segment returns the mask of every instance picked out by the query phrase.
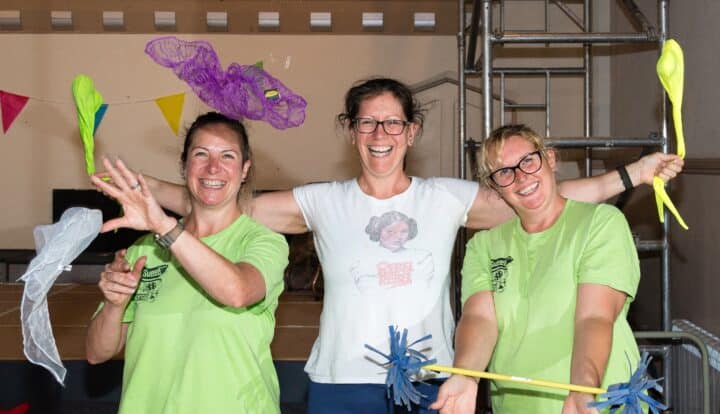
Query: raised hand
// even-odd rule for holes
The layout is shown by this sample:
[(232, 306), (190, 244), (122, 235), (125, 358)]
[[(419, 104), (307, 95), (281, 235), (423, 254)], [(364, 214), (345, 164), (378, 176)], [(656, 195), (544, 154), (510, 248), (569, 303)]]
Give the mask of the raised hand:
[[(107, 195), (117, 200), (123, 206), (124, 216), (107, 221), (103, 224), (102, 233), (119, 228), (130, 228), (138, 230), (147, 230), (163, 234), (171, 229), (174, 225), (175, 219), (166, 215), (151, 193), (142, 175), (130, 171), (121, 160), (115, 161), (115, 166), (104, 156), (103, 163), (107, 172), (93, 175), (90, 180), (97, 188)], [(103, 178), (107, 176), (111, 177), (111, 182)]]
[(627, 169), (635, 186), (642, 183), (652, 185), (654, 176), (661, 178), (664, 182), (668, 182), (677, 176), (682, 170), (684, 163), (683, 159), (674, 154), (668, 154), (658, 152), (644, 156), (637, 161), (627, 166)]

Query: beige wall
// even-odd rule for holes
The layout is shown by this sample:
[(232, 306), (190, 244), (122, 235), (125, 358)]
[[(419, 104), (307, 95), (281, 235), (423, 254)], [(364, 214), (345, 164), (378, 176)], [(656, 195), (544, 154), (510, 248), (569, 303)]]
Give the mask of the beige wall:
[[(153, 99), (184, 91), (188, 92), (182, 120), (183, 126), (207, 109), (171, 71), (154, 63), (142, 50), (152, 35), (1, 34), (0, 47), (4, 55), (0, 71), (0, 89), (32, 97), (1, 142), (0, 160), (4, 173), (0, 177), (0, 189), (4, 195), (0, 201), (0, 248), (33, 248), (32, 230), (35, 225), (49, 223), (51, 218), (51, 189), (56, 188), (89, 188), (70, 88), (73, 77), (80, 72), (90, 75), (110, 107), (96, 135), (96, 157), (105, 154), (121, 157), (137, 170), (171, 180), (179, 180), (178, 159), (182, 141), (167, 126)], [(343, 94), (354, 80), (374, 75), (386, 75), (414, 83), (456, 68), (456, 41), (452, 36), (364, 36), (205, 35), (196, 37), (211, 41), (225, 66), (233, 61), (248, 65), (262, 59), (267, 70), (309, 101), (306, 121), (300, 128), (278, 131), (263, 123), (250, 122), (249, 127), (257, 171), (257, 188), (268, 189), (284, 188), (311, 181), (348, 178), (357, 172), (352, 149), (335, 127), (334, 116), (341, 110)], [(434, 102), (428, 115), (428, 128), (412, 156), (418, 163), (412, 164), (411, 172), (420, 175), (452, 175), (454, 171), (455, 86), (444, 85), (422, 93), (421, 99)]]
[[(144, 46), (156, 34), (58, 34), (4, 33), (0, 35), (0, 48), (7, 57), (0, 66), (0, 89), (32, 97), (6, 136), (2, 137), (0, 160), (8, 172), (0, 177), (0, 188), (6, 196), (0, 203), (0, 248), (33, 248), (32, 228), (51, 221), (51, 189), (56, 188), (91, 188), (84, 171), (83, 152), (69, 86), (77, 73), (89, 74), (110, 107), (96, 135), (96, 157), (105, 154), (122, 158), (139, 171), (173, 181), (179, 181), (178, 158), (182, 140), (172, 135), (153, 99), (184, 91), (188, 92), (182, 119), (184, 127), (206, 108), (169, 69), (161, 67), (144, 54)], [(428, 36), (360, 35), (206, 34), (181, 36), (185, 40), (200, 39), (211, 41), (225, 67), (232, 62), (251, 64), (262, 59), (265, 69), (308, 100), (307, 119), (302, 127), (281, 131), (259, 122), (248, 123), (255, 159), (257, 189), (287, 188), (307, 182), (348, 178), (359, 172), (354, 152), (334, 123), (335, 115), (341, 110), (343, 94), (354, 81), (374, 75), (396, 77), (412, 85), (445, 73), (457, 77), (457, 45), (455, 36), (436, 35)], [(418, 94), (429, 110), (423, 137), (408, 155), (409, 174), (457, 176), (457, 86), (447, 83)], [(561, 136), (582, 134), (581, 80), (560, 78), (553, 80), (553, 135)], [(578, 49), (549, 52), (542, 47), (520, 49), (508, 47), (498, 51), (498, 65), (580, 65)], [(544, 80), (540, 78), (508, 81), (507, 96), (523, 102), (543, 102)], [(468, 136), (481, 139), (481, 95), (468, 92)], [(518, 25), (537, 19), (538, 12), (522, 2), (521, 7), (508, 10), (508, 25)], [(542, 131), (542, 113), (516, 113), (514, 121), (529, 123)], [(556, 9), (551, 9), (550, 20), (557, 30), (572, 30), (572, 24)], [(565, 176), (577, 175), (577, 164), (569, 162), (563, 170)]]

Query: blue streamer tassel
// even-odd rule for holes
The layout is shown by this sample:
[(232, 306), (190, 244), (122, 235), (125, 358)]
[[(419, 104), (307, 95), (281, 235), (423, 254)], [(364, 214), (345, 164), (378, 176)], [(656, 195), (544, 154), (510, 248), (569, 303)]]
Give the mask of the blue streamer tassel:
[(392, 396), (395, 405), (405, 405), (410, 411), (412, 403), (419, 404), (421, 397), (427, 397), (415, 389), (413, 384), (411, 378), (418, 374), (420, 370), (423, 366), (436, 363), (436, 359), (429, 359), (422, 353), (416, 350), (411, 347), (433, 337), (429, 334), (409, 344), (407, 340), (408, 329), (404, 329), (402, 334), (393, 326), (389, 326), (390, 340), (390, 354), (388, 355), (365, 343), (366, 348), (384, 357), (388, 361), (384, 364), (388, 369), (386, 383), (388, 399)]
[(602, 401), (591, 402), (589, 405), (600, 410), (610, 408), (609, 414), (613, 414), (623, 407), (623, 414), (643, 414), (642, 402), (646, 403), (653, 414), (660, 414), (660, 412), (667, 409), (667, 406), (647, 395), (645, 391), (652, 390), (662, 393), (663, 389), (659, 383), (663, 378), (655, 379), (650, 378), (647, 372), (649, 364), (652, 359), (647, 352), (643, 352), (641, 359), (636, 370), (631, 377), (629, 382), (611, 385), (606, 393), (599, 396), (606, 399)]
[[(422, 367), (428, 365), (436, 363), (436, 359), (428, 359), (423, 353), (411, 348), (415, 345), (433, 337), (429, 334), (409, 344), (407, 340), (408, 329), (404, 329), (401, 334), (395, 326), (389, 326), (390, 340), (390, 355), (386, 354), (365, 343), (366, 348), (384, 357), (388, 361), (384, 364), (388, 369), (386, 380), (388, 398), (393, 398), (395, 405), (404, 405), (411, 410), (411, 403), (419, 404), (421, 397), (427, 397), (415, 389), (411, 378), (417, 375)], [(646, 404), (653, 414), (660, 414), (667, 406), (647, 395), (647, 391), (652, 390), (662, 393), (663, 389), (659, 383), (663, 380), (650, 378), (647, 371), (651, 358), (648, 353), (644, 352), (636, 370), (628, 382), (611, 385), (606, 393), (599, 395), (605, 400), (592, 402), (588, 405), (600, 410), (609, 408), (609, 414), (614, 414), (620, 410), (624, 414), (644, 414), (642, 403)]]

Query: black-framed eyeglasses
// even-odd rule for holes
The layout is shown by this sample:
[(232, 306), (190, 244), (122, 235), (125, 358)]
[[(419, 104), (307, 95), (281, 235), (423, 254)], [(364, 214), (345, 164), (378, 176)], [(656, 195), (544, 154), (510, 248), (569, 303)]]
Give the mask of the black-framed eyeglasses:
[(519, 161), (517, 165), (500, 168), (492, 172), (490, 175), (491, 180), (499, 187), (506, 187), (514, 183), (516, 179), (516, 170), (519, 170), (526, 174), (532, 174), (540, 170), (542, 166), (542, 150), (537, 150), (526, 155)]
[(376, 131), (378, 125), (382, 125), (384, 132), (389, 135), (399, 135), (403, 133), (406, 127), (411, 122), (399, 119), (387, 119), (383, 121), (378, 121), (372, 118), (361, 117), (353, 120), (355, 130), (360, 133), (372, 133)]

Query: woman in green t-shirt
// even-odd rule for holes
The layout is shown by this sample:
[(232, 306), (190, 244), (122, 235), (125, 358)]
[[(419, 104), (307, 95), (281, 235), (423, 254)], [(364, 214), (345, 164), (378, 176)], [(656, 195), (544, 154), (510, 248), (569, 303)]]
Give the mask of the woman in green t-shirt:
[(269, 347), (274, 333), (274, 314), (283, 285), (283, 271), (287, 263), (288, 249), (284, 237), (269, 230), (242, 212), (251, 165), (251, 152), (243, 123), (213, 112), (198, 117), (187, 132), (181, 159), (191, 211), (180, 221), (165, 214), (151, 193), (143, 176), (132, 172), (120, 161), (102, 160), (113, 181), (107, 182), (95, 177), (91, 179), (98, 188), (122, 204), (125, 216), (105, 222), (103, 231), (127, 228), (151, 231), (129, 248), (125, 257), (131, 266), (124, 273), (107, 268), (102, 274), (99, 286), (104, 296), (103, 304), (91, 322), (87, 337), (87, 359), (91, 364), (106, 361), (125, 348), (125, 360), (120, 413), (279, 413), (279, 387)]
[[(546, 147), (541, 137), (524, 125), (510, 125), (495, 130), (482, 146), (483, 175), (487, 182), (516, 212), (517, 217), (491, 230), (478, 233), (468, 242), (462, 273), (463, 313), (456, 330), (454, 366), (564, 383), (601, 387), (628, 380), (639, 358), (638, 349), (626, 319), (628, 308), (635, 295), (640, 277), (638, 258), (628, 224), (620, 211), (610, 205), (585, 203), (566, 199), (559, 193), (555, 174), (557, 163), (555, 150)], [(545, 389), (522, 384), (492, 382), (491, 391), (493, 413), (549, 414), (598, 413), (587, 404), (595, 399), (589, 394)], [(441, 388), (434, 407), (444, 413), (474, 413), (477, 385), (476, 379), (457, 375), (450, 378)]]

